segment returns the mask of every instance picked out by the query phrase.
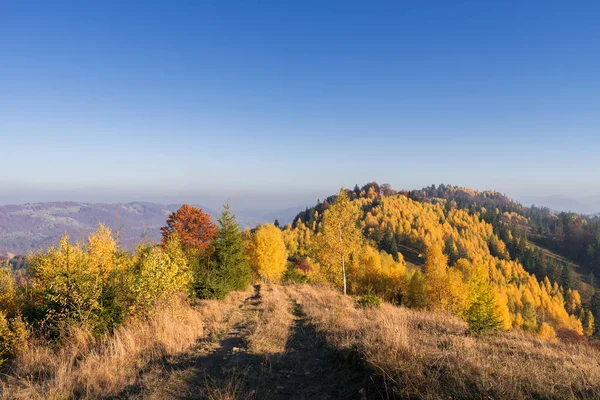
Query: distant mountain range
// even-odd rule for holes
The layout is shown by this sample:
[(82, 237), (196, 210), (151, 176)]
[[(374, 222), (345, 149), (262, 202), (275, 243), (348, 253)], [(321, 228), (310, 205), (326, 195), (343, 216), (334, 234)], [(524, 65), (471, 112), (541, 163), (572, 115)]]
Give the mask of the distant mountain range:
[[(132, 250), (145, 233), (150, 240), (156, 241), (160, 240), (160, 227), (164, 226), (168, 215), (179, 208), (181, 204), (162, 204), (143, 202), (135, 202), (119, 204), (96, 204), (73, 202), (49, 202), (0, 206), (0, 255), (13, 254), (24, 254), (44, 248), (56, 243), (65, 232), (74, 240), (82, 239), (98, 228), (100, 222), (114, 229), (118, 225), (120, 229), (120, 241), (122, 246)], [(272, 222), (277, 218), (282, 225), (289, 222), (305, 207), (296, 207), (268, 213), (250, 210), (233, 210), (241, 227), (252, 227), (264, 222)], [(198, 206), (211, 215), (215, 221), (220, 212)]]
[(600, 212), (600, 196), (591, 196), (578, 198), (574, 198), (562, 195), (554, 195), (552, 196), (523, 196), (517, 199), (524, 205), (527, 206), (533, 205), (547, 207), (556, 211), (570, 211), (585, 214), (596, 214)]

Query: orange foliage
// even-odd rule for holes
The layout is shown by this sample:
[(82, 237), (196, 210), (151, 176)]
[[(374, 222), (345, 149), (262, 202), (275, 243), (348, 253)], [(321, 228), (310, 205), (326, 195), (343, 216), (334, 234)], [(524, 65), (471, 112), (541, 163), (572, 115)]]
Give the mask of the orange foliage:
[(217, 233), (217, 229), (209, 214), (204, 213), (201, 209), (185, 204), (179, 209), (170, 215), (167, 221), (167, 226), (161, 228), (163, 239), (162, 243), (165, 245), (169, 237), (174, 233), (176, 233), (181, 243), (185, 248), (198, 250), (200, 251), (205, 250), (216, 237)]

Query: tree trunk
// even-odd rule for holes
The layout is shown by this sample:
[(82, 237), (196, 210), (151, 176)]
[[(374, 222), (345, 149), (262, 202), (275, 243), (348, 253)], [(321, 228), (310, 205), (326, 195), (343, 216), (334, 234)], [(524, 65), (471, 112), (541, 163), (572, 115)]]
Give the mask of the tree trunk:
[(347, 293), (346, 275), (345, 270), (344, 255), (342, 255), (342, 263), (343, 281), (343, 292), (345, 296)]

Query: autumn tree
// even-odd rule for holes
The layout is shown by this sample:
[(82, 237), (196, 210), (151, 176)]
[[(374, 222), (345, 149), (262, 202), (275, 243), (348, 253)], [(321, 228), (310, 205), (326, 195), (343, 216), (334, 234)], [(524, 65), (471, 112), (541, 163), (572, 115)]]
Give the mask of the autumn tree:
[(582, 308), (581, 312), (582, 316), (580, 318), (582, 322), (583, 330), (584, 335), (588, 336), (592, 336), (594, 332), (594, 317), (591, 311), (589, 310), (583, 310)]
[(14, 278), (11, 269), (0, 266), (0, 312), (5, 312), (9, 316), (13, 316), (17, 314), (18, 308), (17, 304), (16, 287)]
[(109, 275), (114, 268), (116, 263), (116, 259), (117, 245), (110, 229), (101, 223), (99, 229), (88, 237), (87, 244), (87, 248), (89, 257), (89, 261), (93, 267), (97, 269), (101, 279), (105, 282), (107, 280)]
[(425, 308), (427, 304), (425, 279), (420, 269), (416, 269), (408, 274), (405, 290), (403, 296), (402, 303), (407, 306), (412, 308), (421, 309)]
[(334, 203), (324, 212), (321, 232), (318, 239), (319, 253), (319, 257), (324, 264), (328, 264), (336, 269), (340, 267), (343, 283), (343, 293), (347, 295), (346, 263), (350, 255), (354, 253), (359, 247), (362, 240), (362, 235), (357, 223), (357, 215), (352, 206), (345, 190), (341, 189)]
[(468, 291), (460, 271), (453, 268), (448, 268), (448, 259), (443, 253), (440, 246), (430, 246), (427, 251), (424, 272), (426, 284), (427, 301), (429, 309), (436, 311), (450, 312), (462, 316), (467, 306), (468, 300)]
[(267, 281), (279, 281), (286, 268), (288, 253), (283, 238), (282, 231), (274, 225), (266, 224), (258, 227), (252, 235), (249, 246), (250, 262), (255, 274), (261, 279)]
[(52, 329), (56, 335), (63, 328), (65, 323), (75, 321), (89, 326), (94, 323), (101, 311), (102, 307), (100, 300), (102, 292), (102, 275), (101, 270), (89, 262), (89, 255), (84, 246), (78, 243), (74, 244), (70, 243), (68, 236), (64, 236), (57, 247), (51, 247), (47, 251), (38, 253), (31, 258), (31, 287), (33, 296), (38, 299), (38, 308), (42, 313), (42, 323)]
[(0, 309), (0, 369), (6, 361), (16, 356), (26, 348), (30, 334), (27, 325), (20, 316), (12, 318), (7, 318), (6, 314)]
[(179, 239), (184, 248), (200, 251), (204, 250), (210, 245), (217, 235), (217, 227), (212, 221), (210, 215), (203, 212), (201, 209), (185, 204), (175, 212), (170, 214), (166, 222), (166, 226), (161, 228), (163, 239), (163, 245), (166, 244), (168, 238), (175, 233)]
[(153, 309), (156, 303), (169, 298), (176, 293), (185, 293), (190, 286), (192, 275), (185, 256), (180, 245), (178, 235), (173, 235), (166, 239), (165, 246), (158, 246), (150, 244), (142, 244), (138, 246), (133, 263), (130, 268), (128, 290), (131, 294), (131, 299), (128, 305), (130, 314), (143, 314)]

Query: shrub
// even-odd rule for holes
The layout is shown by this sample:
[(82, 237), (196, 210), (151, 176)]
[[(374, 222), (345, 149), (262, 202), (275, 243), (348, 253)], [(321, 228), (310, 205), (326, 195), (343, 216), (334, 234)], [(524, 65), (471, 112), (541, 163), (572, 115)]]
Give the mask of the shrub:
[(134, 314), (142, 314), (152, 310), (157, 302), (167, 299), (174, 293), (187, 291), (191, 282), (191, 275), (189, 267), (178, 238), (174, 233), (166, 240), (165, 247), (150, 245), (142, 245), (138, 248), (131, 273), (130, 289), (133, 296), (130, 312)]
[(293, 283), (307, 283), (308, 280), (306, 275), (300, 272), (297, 267), (291, 266), (283, 273), (282, 281), (284, 282)]
[(89, 255), (85, 248), (80, 243), (70, 244), (68, 236), (64, 236), (57, 247), (51, 247), (45, 252), (41, 252), (31, 257), (31, 285), (34, 299), (39, 310), (41, 321), (35, 321), (48, 328), (52, 336), (57, 336), (67, 325), (74, 321), (91, 326), (96, 322), (102, 306), (99, 300), (102, 292), (102, 283), (101, 270), (90, 262)]
[(556, 336), (561, 342), (573, 344), (584, 344), (588, 342), (587, 338), (576, 331), (571, 329), (563, 328), (559, 328), (556, 332)]
[(378, 297), (372, 294), (368, 294), (364, 296), (363, 296), (357, 300), (357, 305), (364, 308), (380, 308), (381, 306), (381, 299)]
[(539, 328), (538, 334), (540, 338), (547, 340), (554, 341), (556, 340), (556, 333), (554, 329), (548, 324), (544, 322), (542, 322)]
[(0, 368), (9, 359), (13, 358), (27, 347), (29, 336), (29, 331), (25, 323), (20, 316), (13, 318), (7, 318), (5, 313), (0, 310)]

